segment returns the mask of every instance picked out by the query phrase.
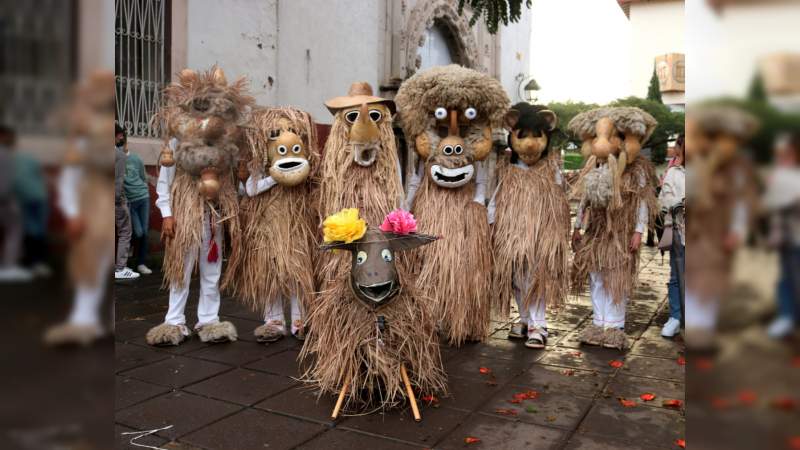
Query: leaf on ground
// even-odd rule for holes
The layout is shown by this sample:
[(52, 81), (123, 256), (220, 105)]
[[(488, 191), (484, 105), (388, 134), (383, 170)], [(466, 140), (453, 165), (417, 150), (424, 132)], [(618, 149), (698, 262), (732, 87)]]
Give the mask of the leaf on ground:
[(486, 385), (491, 386), (497, 386), (498, 384), (496, 380), (494, 379), (490, 379), (485, 382)]
[(644, 393), (640, 395), (640, 398), (644, 401), (648, 402), (654, 400), (656, 397), (656, 395), (652, 393)]
[(557, 417), (555, 416), (549, 416), (545, 419), (549, 422), (553, 422), (557, 420)]
[(465, 444), (472, 444), (481, 442), (481, 440), (480, 438), (468, 436), (464, 440)]
[(621, 405), (627, 408), (634, 407), (638, 404), (635, 401), (626, 399), (622, 397), (619, 397), (618, 399)]
[(622, 361), (618, 360), (612, 360), (608, 363), (610, 367), (617, 368), (621, 368), (624, 364)]
[(521, 401), (526, 400), (531, 400), (536, 399), (539, 397), (539, 393), (537, 391), (529, 390), (528, 391), (516, 393), (513, 395), (513, 399)]
[(535, 407), (531, 406), (527, 406), (526, 408), (526, 412), (531, 413), (537, 413), (538, 411)]
[(665, 400), (661, 403), (663, 407), (674, 408), (681, 408), (683, 405), (683, 401), (676, 399), (668, 399), (670, 400)]

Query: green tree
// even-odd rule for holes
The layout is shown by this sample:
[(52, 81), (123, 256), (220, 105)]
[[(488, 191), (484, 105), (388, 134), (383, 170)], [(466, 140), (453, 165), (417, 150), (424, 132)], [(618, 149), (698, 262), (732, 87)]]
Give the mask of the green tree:
[(580, 138), (572, 134), (567, 128), (567, 124), (577, 115), (583, 112), (599, 107), (601, 105), (579, 102), (568, 101), (566, 102), (554, 102), (547, 105), (548, 109), (556, 113), (559, 120), (559, 131), (553, 135), (551, 144), (554, 148), (561, 149), (566, 148), (570, 141), (580, 148), (581, 143)]
[(656, 164), (660, 164), (664, 162), (666, 155), (667, 143), (671, 137), (683, 131), (685, 119), (685, 114), (678, 112), (673, 112), (665, 105), (657, 101), (630, 96), (626, 98), (618, 99), (607, 106), (629, 106), (641, 108), (653, 116), (658, 123), (658, 125), (648, 141), (643, 143), (643, 147), (647, 147), (651, 148), (651, 160)]
[[(517, 22), (521, 18), (522, 10), (523, 0), (459, 0), (458, 7), (458, 11), (459, 15), (463, 14), (464, 7), (468, 5), (472, 9), (473, 13), (469, 23), (472, 27), (483, 15), (488, 30), (490, 34), (495, 34), (498, 30), (500, 22), (504, 25)], [(524, 0), (525, 7), (530, 8), (532, 4), (532, 0)]]
[(663, 101), (660, 89), (660, 83), (659, 79), (657, 75), (656, 68), (654, 67), (650, 82), (648, 89), (647, 98), (649, 100), (658, 102), (663, 104)]
[(763, 103), (767, 103), (768, 99), (761, 74), (757, 72), (752, 79), (749, 87), (747, 96), (748, 100), (755, 102)]

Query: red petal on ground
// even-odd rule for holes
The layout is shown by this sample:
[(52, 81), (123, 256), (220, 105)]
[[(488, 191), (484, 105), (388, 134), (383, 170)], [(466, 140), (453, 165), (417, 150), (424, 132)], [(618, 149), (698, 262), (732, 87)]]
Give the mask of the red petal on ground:
[(800, 356), (794, 356), (792, 359), (792, 363), (791, 365), (795, 368), (800, 368)]
[(677, 439), (675, 442), (676, 445), (682, 448), (685, 448), (686, 444), (684, 439)]
[(716, 409), (726, 409), (730, 407), (730, 402), (727, 400), (723, 398), (719, 397), (712, 397), (711, 400), (711, 406)]
[(793, 436), (788, 439), (788, 447), (792, 450), (800, 450), (800, 435), (796, 436)]
[(685, 357), (681, 356), (677, 358), (677, 364), (685, 367), (686, 363)]
[(582, 352), (576, 351), (577, 352), (572, 352), (571, 354), (576, 357), (580, 357), (582, 356)]
[(515, 398), (511, 400), (508, 400), (508, 402), (514, 404), (518, 404), (522, 403), (522, 399)]
[(670, 400), (665, 400), (662, 402), (662, 406), (666, 407), (675, 408), (679, 408), (683, 406), (683, 401), (675, 399), (668, 399)]
[(631, 407), (635, 407), (637, 404), (636, 402), (632, 400), (628, 400), (624, 398), (620, 397), (619, 401), (622, 406), (627, 408)]
[(566, 376), (574, 376), (575, 372), (575, 371), (571, 369), (567, 369), (562, 371), (562, 374)]
[(744, 405), (749, 406), (755, 403), (757, 399), (757, 395), (751, 390), (741, 390), (737, 395), (739, 402)]
[(421, 398), (422, 401), (429, 403), (439, 402), (439, 400), (436, 396), (430, 395), (426, 395)]
[(773, 408), (787, 411), (791, 411), (797, 408), (797, 401), (791, 397), (785, 396), (781, 396), (773, 399), (770, 403)]
[(655, 399), (656, 397), (656, 395), (651, 393), (643, 393), (645, 394), (641, 394), (640, 397), (643, 401), (651, 401)]
[(623, 366), (624, 364), (622, 361), (618, 360), (612, 360), (608, 363), (611, 367), (615, 368), (619, 368)]
[(480, 367), (479, 370), (480, 373), (483, 374), (489, 374), (491, 373), (491, 369), (486, 367)]
[(481, 442), (481, 439), (474, 437), (465, 437), (464, 442), (467, 444), (471, 444)]
[(502, 415), (509, 416), (517, 416), (519, 412), (515, 409), (505, 408), (497, 408), (496, 410), (495, 408), (495, 413)]

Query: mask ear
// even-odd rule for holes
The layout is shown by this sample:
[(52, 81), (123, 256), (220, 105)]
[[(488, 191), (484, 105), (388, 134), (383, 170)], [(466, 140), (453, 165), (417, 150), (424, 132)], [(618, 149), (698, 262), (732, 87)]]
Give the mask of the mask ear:
[(386, 232), (383, 233), (389, 240), (391, 248), (395, 251), (402, 251), (409, 250), (428, 244), (435, 242), (439, 238), (435, 236), (414, 233), (406, 235), (402, 235)]
[(351, 243), (339, 242), (333, 242), (321, 245), (320, 248), (322, 250), (340, 250), (355, 251), (356, 247), (356, 241)]
[(508, 130), (512, 130), (516, 125), (518, 121), (520, 116), (520, 112), (514, 109), (510, 109), (506, 114), (504, 120), (504, 125)]
[(547, 122), (549, 131), (552, 131), (556, 129), (558, 125), (558, 117), (553, 111), (549, 110), (543, 110), (536, 113), (539, 115)]

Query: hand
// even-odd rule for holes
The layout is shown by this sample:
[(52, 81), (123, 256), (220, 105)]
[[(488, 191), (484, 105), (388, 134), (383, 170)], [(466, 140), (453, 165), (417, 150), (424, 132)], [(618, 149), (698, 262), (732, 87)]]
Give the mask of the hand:
[(632, 253), (636, 252), (639, 248), (641, 244), (642, 233), (638, 232), (635, 232), (632, 237), (630, 242), (629, 251)]
[(73, 218), (67, 220), (66, 225), (66, 233), (68, 238), (73, 241), (79, 239), (83, 233), (85, 226), (85, 221), (81, 218)]
[(161, 239), (162, 241), (166, 241), (168, 239), (174, 238), (175, 232), (175, 221), (174, 217), (170, 216), (171, 217), (164, 217), (162, 222)]
[(573, 232), (571, 242), (573, 251), (577, 251), (580, 245), (582, 238), (581, 230), (576, 228)]
[(723, 243), (725, 249), (729, 252), (733, 252), (738, 248), (741, 243), (741, 239), (737, 233), (733, 232), (729, 232), (725, 238)]

